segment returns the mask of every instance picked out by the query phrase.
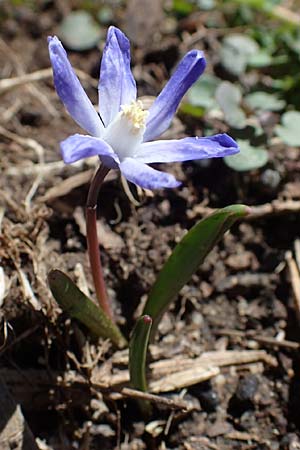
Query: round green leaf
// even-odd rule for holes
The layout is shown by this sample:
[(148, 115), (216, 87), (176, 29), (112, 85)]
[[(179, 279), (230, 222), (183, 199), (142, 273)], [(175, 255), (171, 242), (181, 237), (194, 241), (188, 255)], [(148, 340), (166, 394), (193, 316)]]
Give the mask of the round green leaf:
[(282, 125), (278, 125), (275, 130), (277, 135), (288, 145), (293, 146), (300, 146), (300, 111), (289, 111), (282, 115)]
[(262, 51), (262, 50), (250, 56), (248, 60), (248, 64), (252, 67), (256, 67), (257, 68), (270, 66), (272, 64), (273, 60), (272, 56), (266, 51)]
[(285, 107), (286, 103), (285, 101), (278, 98), (276, 94), (272, 94), (260, 91), (247, 95), (244, 99), (247, 104), (250, 108), (254, 110), (269, 111), (280, 111)]
[(244, 128), (246, 124), (246, 117), (243, 111), (239, 106), (242, 98), (242, 95), (240, 89), (232, 83), (226, 81), (221, 83), (218, 87), (216, 91), (216, 99), (218, 103), (223, 111), (226, 122), (231, 126), (238, 129)]
[(95, 22), (93, 18), (90, 14), (85, 11), (80, 10), (72, 12), (65, 17), (59, 28), (58, 33), (59, 37), (68, 48), (72, 50), (79, 51), (83, 51), (88, 50), (96, 46), (99, 41), (101, 35), (101, 31), (99, 25)]
[(211, 10), (216, 7), (216, 1), (214, 0), (197, 0), (197, 2), (196, 3), (199, 8), (199, 9), (207, 11)]
[(248, 36), (241, 34), (233, 34), (225, 37), (223, 41), (222, 46), (220, 50), (220, 57), (222, 65), (231, 73), (235, 75), (239, 75), (244, 73), (249, 60), (253, 55), (257, 53), (259, 48), (257, 43), (253, 39)]
[(214, 107), (216, 102), (215, 101), (215, 92), (220, 82), (220, 81), (217, 77), (207, 74), (209, 75), (204, 75), (197, 81), (194, 84), (189, 90), (187, 96), (189, 105), (200, 107), (207, 109), (210, 109)]
[(267, 151), (261, 148), (250, 146), (249, 141), (241, 140), (237, 141), (240, 149), (240, 153), (230, 156), (225, 157), (224, 160), (227, 166), (236, 171), (248, 171), (255, 170), (264, 166), (268, 161), (268, 155)]

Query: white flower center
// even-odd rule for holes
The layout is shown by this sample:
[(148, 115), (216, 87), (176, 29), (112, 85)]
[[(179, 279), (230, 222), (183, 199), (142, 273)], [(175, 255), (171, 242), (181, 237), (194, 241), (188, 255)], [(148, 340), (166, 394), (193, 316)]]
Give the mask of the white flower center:
[(115, 153), (119, 156), (120, 160), (122, 160), (126, 157), (133, 157), (136, 152), (137, 147), (142, 143), (148, 111), (143, 110), (143, 106), (141, 101), (134, 101), (129, 105), (121, 106), (121, 110), (104, 131), (103, 138), (113, 149)]

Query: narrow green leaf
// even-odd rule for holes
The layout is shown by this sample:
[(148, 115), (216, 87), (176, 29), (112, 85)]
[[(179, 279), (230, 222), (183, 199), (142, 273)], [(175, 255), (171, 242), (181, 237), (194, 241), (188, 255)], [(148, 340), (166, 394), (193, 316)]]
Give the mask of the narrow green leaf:
[[(129, 346), (129, 363), (130, 381), (133, 388), (146, 392), (147, 391), (146, 370), (146, 360), (148, 344), (152, 323), (152, 318), (148, 315), (142, 315), (137, 321), (132, 333)], [(140, 400), (138, 402), (140, 407), (143, 412), (149, 414), (151, 410), (151, 406), (148, 401)]]
[(61, 308), (73, 318), (77, 319), (82, 323), (97, 337), (109, 338), (118, 348), (123, 348), (128, 344), (119, 329), (106, 315), (100, 307), (95, 305), (93, 301), (88, 298), (65, 273), (59, 270), (54, 269), (49, 272), (48, 277), (48, 282), (53, 296)]
[(210, 251), (222, 237), (225, 232), (232, 226), (237, 219), (243, 217), (249, 213), (249, 208), (244, 205), (232, 205), (217, 211), (200, 221), (192, 228), (189, 231), (177, 245), (160, 272), (156, 281), (151, 290), (146, 304), (143, 313), (151, 316), (153, 320), (152, 335), (156, 328), (163, 314), (177, 295), (183, 286), (186, 284)]

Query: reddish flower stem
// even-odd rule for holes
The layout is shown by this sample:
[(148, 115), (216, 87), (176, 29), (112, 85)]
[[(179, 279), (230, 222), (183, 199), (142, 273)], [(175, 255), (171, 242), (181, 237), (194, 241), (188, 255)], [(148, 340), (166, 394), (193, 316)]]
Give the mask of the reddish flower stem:
[(91, 183), (88, 195), (86, 207), (86, 221), (87, 243), (90, 265), (96, 293), (99, 304), (107, 315), (113, 320), (113, 316), (107, 295), (101, 262), (99, 243), (97, 231), (97, 201), (100, 189), (104, 179), (110, 169), (107, 168), (101, 164), (98, 169)]

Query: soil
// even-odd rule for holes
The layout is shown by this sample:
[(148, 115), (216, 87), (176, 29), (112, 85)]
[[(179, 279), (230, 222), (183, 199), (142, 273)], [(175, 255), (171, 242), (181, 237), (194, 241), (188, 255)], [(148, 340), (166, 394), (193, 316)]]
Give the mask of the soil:
[[(107, 341), (94, 341), (85, 328), (62, 312), (52, 297), (47, 284), (47, 272), (54, 267), (65, 271), (79, 284), (88, 288), (92, 298), (94, 293), (87, 257), (83, 219), (85, 202), (90, 179), (98, 161), (93, 160), (66, 167), (59, 158), (59, 141), (80, 130), (65, 111), (55, 92), (51, 75), (33, 83), (26, 83), (1, 93), (0, 117), (1, 187), (1, 266), (5, 272), (6, 288), (0, 311), (1, 321), (0, 376), (19, 405), (40, 449), (206, 449), (300, 449), (299, 397), (300, 393), (299, 314), (294, 299), (290, 266), (287, 262), (287, 251), (293, 252), (300, 225), (299, 211), (287, 209), (282, 215), (273, 213), (247, 219), (235, 225), (208, 257), (164, 317), (150, 355), (153, 361), (169, 358), (196, 358), (205, 352), (224, 351), (265, 350), (272, 364), (259, 360), (221, 366), (219, 373), (207, 380), (170, 393), (160, 393), (168, 399), (183, 399), (190, 408), (173, 410), (155, 403), (151, 418), (143, 419), (134, 400), (111, 394), (119, 392), (120, 386), (98, 389), (88, 384), (96, 369), (108, 372), (115, 351)], [(268, 165), (261, 170), (239, 174), (226, 167), (223, 160), (158, 166), (182, 180), (182, 188), (151, 193), (138, 190), (132, 185), (124, 189), (118, 173), (112, 171), (103, 186), (99, 200), (99, 224), (103, 263), (108, 289), (119, 324), (127, 338), (137, 315), (137, 307), (145, 298), (166, 258), (184, 233), (210, 209), (237, 203), (266, 206), (276, 199), (282, 202), (299, 200), (299, 150), (276, 142), (270, 149), (271, 156)], [(57, 2), (37, 2), (34, 8), (3, 1), (1, 15), (0, 56), (1, 60), (0, 77), (7, 79), (50, 67), (45, 37), (55, 33), (59, 22), (71, 5), (59, 6)], [(211, 72), (217, 62), (213, 51), (218, 38), (212, 31), (195, 44), (184, 38), (184, 32), (193, 32), (193, 19), (166, 26), (158, 32), (160, 39), (132, 46), (133, 68), (141, 96), (152, 96), (158, 93), (182, 54), (193, 45), (205, 49)], [(99, 68), (99, 48), (82, 53), (68, 52), (72, 63), (87, 75), (83, 84), (93, 102), (97, 103), (97, 76)], [(167, 134), (174, 138), (196, 134), (209, 127), (215, 133), (229, 130), (221, 120), (195, 119), (180, 113)], [(275, 187), (264, 183), (264, 175), (269, 168), (280, 174), (280, 183)], [(126, 28), (126, 12), (122, 6), (116, 8), (114, 24)], [(280, 118), (270, 113), (268, 126), (274, 127)], [(125, 369), (120, 355), (114, 373)]]

